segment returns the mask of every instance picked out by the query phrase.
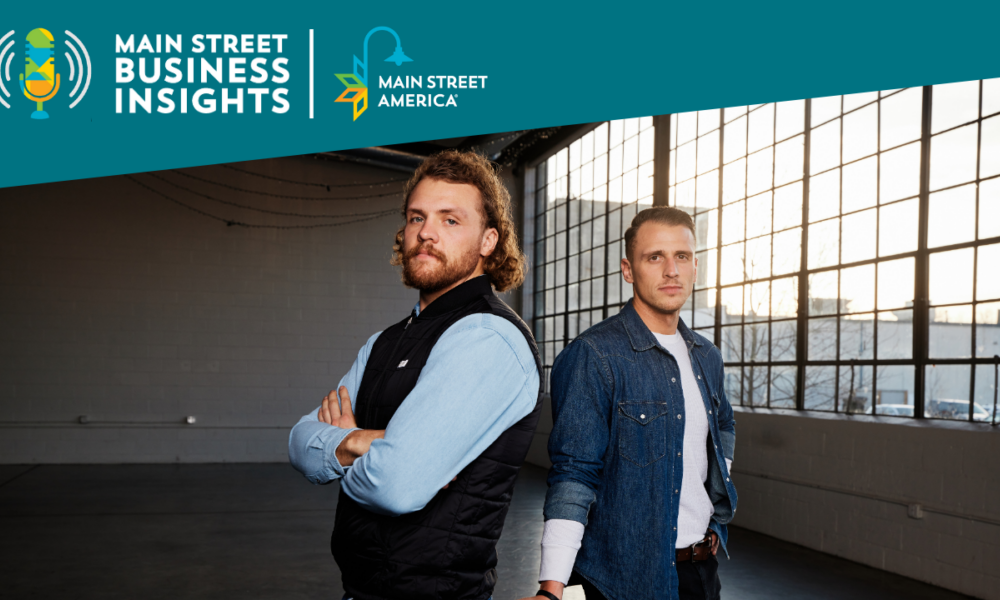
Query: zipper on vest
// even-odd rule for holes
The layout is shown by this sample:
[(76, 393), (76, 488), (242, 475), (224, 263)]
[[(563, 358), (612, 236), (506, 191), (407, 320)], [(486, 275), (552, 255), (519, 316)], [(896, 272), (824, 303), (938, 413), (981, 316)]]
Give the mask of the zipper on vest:
[(382, 370), (376, 383), (373, 387), (373, 392), (369, 397), (366, 403), (365, 418), (366, 425), (370, 424), (371, 409), (373, 402), (371, 401), (379, 396), (387, 373), (395, 362), (396, 354), (403, 338), (405, 337), (405, 332), (416, 316), (416, 309), (414, 309), (406, 323), (389, 357), (386, 368)]

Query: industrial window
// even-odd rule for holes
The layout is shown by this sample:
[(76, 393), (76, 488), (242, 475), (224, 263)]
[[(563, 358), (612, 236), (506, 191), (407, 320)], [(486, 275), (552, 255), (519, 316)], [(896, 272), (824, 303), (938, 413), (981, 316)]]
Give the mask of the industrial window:
[(605, 122), (526, 172), (527, 212), (534, 213), (533, 284), (534, 330), (544, 364), (546, 381), (555, 358), (566, 344), (587, 328), (616, 313), (632, 295), (631, 286), (624, 283), (620, 271), (620, 261), (623, 254), (623, 234), (638, 211), (653, 205), (654, 130), (652, 117)]
[[(686, 113), (648, 119), (605, 124), (532, 170), (536, 212), (534, 324), (547, 367), (565, 344), (588, 326), (616, 312), (632, 293), (619, 274), (621, 235), (636, 210), (652, 204), (653, 147), (658, 175), (666, 173), (667, 191), (658, 201), (689, 211), (696, 221), (698, 269), (696, 288), (682, 314), (685, 322), (718, 345), (726, 362), (726, 390), (732, 404), (985, 422), (993, 420), (997, 362), (1000, 348), (1000, 154), (1000, 78)], [(631, 170), (638, 176), (624, 187), (610, 184)], [(606, 145), (613, 167), (597, 172)], [(573, 259), (586, 255), (589, 270)], [(632, 154), (624, 148), (635, 138)]]

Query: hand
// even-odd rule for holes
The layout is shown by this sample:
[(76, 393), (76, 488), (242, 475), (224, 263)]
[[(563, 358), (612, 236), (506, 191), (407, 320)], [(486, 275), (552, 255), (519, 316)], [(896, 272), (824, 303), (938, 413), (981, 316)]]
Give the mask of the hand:
[(711, 537), (711, 551), (713, 556), (715, 556), (717, 552), (719, 545), (719, 539), (716, 533), (713, 531), (710, 533)]
[(451, 482), (453, 482), (457, 480), (457, 476), (456, 475), (449, 483), (444, 485), (442, 489), (448, 489)]
[(357, 427), (348, 391), (345, 386), (340, 386), (339, 390), (339, 398), (337, 392), (331, 391), (323, 400), (318, 412), (318, 420), (327, 424), (344, 429), (351, 429)]

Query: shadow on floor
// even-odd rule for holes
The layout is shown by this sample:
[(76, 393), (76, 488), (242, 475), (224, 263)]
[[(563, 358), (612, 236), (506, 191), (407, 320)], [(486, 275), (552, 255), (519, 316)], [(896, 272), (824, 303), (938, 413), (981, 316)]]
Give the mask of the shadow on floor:
[[(170, 465), (0, 466), (0, 595), (7, 600), (56, 598), (103, 599), (341, 599), (340, 572), (328, 552), (337, 496), (337, 485), (313, 486), (286, 464), (231, 464), (227, 465)], [(734, 559), (722, 562), (723, 598), (908, 599), (957, 599), (963, 596), (747, 531), (732, 528), (730, 546)], [(495, 600), (511, 600), (535, 593), (542, 528), (541, 510), (546, 488), (544, 470), (526, 465), (519, 479), (498, 551), (499, 582), (494, 594)]]

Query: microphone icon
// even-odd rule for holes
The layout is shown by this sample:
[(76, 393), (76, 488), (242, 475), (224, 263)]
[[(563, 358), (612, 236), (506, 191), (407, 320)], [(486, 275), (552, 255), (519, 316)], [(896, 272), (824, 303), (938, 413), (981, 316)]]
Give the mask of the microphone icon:
[(37, 103), (37, 110), (31, 115), (31, 119), (46, 119), (50, 116), (43, 109), (43, 103), (53, 98), (58, 91), (60, 83), (59, 75), (55, 73), (55, 68), (53, 54), (54, 38), (50, 32), (45, 29), (39, 28), (31, 31), (26, 38), (26, 45), (25, 72), (20, 75), (20, 84), (22, 91), (27, 98)]

